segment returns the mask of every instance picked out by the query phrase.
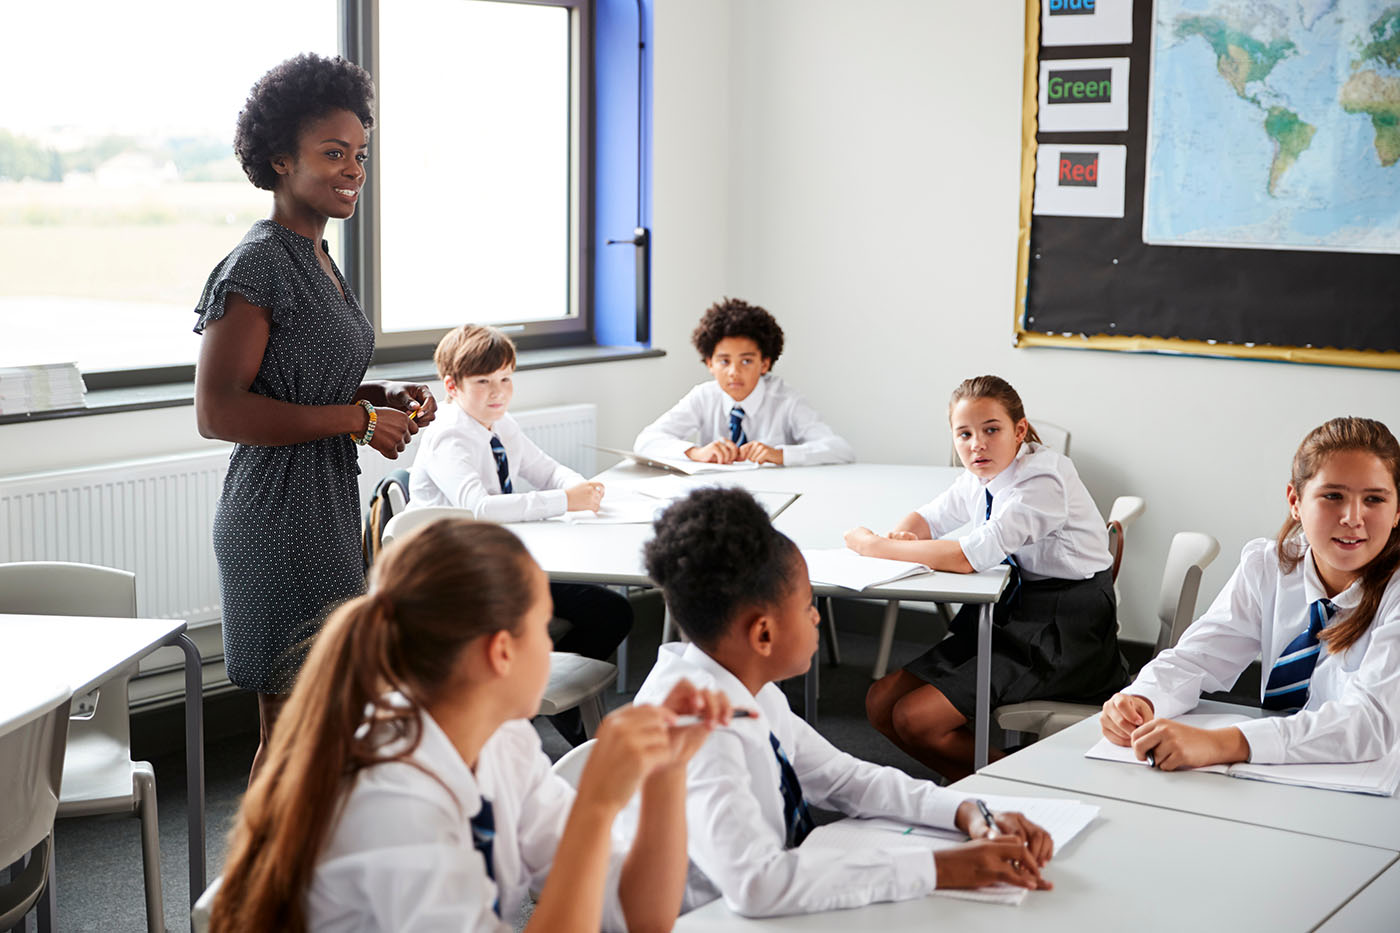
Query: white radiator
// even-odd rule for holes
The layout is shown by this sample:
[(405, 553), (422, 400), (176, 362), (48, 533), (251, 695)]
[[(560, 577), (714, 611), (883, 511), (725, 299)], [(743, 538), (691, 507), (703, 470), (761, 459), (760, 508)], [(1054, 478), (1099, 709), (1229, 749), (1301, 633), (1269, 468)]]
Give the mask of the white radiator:
[[(212, 548), (213, 516), (227, 466), (228, 449), (223, 449), (43, 473), (0, 477), (0, 562), (39, 560), (84, 562), (135, 572), (140, 616), (184, 619), (206, 662), (205, 688), (226, 683), (221, 660), (220, 603), (217, 568)], [(596, 405), (574, 404), (513, 413), (527, 435), (553, 458), (589, 477), (595, 468)], [(143, 676), (132, 683), (132, 705), (178, 697), (183, 687), (178, 670), (184, 659), (177, 649), (163, 649), (142, 665)], [(391, 462), (370, 449), (361, 450), (361, 502), (385, 472), (410, 465), (417, 446), (412, 444), (404, 457)]]

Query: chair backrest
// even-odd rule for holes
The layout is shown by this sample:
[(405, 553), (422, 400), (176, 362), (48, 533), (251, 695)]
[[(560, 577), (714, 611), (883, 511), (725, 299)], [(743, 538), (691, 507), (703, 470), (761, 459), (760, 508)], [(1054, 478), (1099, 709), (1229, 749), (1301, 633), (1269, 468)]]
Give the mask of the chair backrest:
[(383, 545), (387, 545), (397, 538), (403, 537), (415, 529), (442, 518), (473, 518), (473, 512), (468, 509), (446, 506), (432, 506), (408, 510), (391, 518), (384, 528), (382, 536)]
[(1219, 542), (1210, 535), (1193, 532), (1181, 532), (1174, 536), (1170, 546), (1164, 570), (1157, 614), (1161, 626), (1153, 655), (1174, 646), (1193, 619), (1203, 572), (1215, 559), (1220, 550)]
[(72, 691), (65, 686), (51, 685), (47, 687), (29, 689), (24, 699), (0, 713), (6, 720), (0, 727), (0, 799), (5, 803), (0, 808), (0, 865), (10, 865), (45, 839), (52, 829), (60, 792), (63, 760), (68, 731), (68, 708)]
[[(0, 612), (20, 614), (86, 616), (118, 619), (137, 617), (136, 575), (126, 571), (89, 564), (62, 562), (18, 562), (0, 564)], [(134, 667), (116, 675), (102, 685), (102, 698), (91, 718), (74, 722), (74, 742), (86, 735), (100, 733), (129, 746), (130, 724), (128, 701), (128, 683)]]
[(362, 515), (362, 559), (367, 572), (386, 542), (383, 537), (385, 529), (392, 518), (405, 510), (409, 496), (410, 472), (406, 469), (398, 469), (390, 472), (380, 479), (374, 488)]
[(1109, 549), (1113, 559), (1111, 570), (1112, 579), (1116, 583), (1119, 574), (1126, 542), (1126, 531), (1145, 510), (1145, 500), (1139, 497), (1129, 496), (1119, 496), (1113, 503), (1107, 524), (1109, 539)]
[(553, 765), (553, 771), (572, 786), (577, 787), (588, 758), (596, 744), (596, 739), (589, 740), (570, 750)]

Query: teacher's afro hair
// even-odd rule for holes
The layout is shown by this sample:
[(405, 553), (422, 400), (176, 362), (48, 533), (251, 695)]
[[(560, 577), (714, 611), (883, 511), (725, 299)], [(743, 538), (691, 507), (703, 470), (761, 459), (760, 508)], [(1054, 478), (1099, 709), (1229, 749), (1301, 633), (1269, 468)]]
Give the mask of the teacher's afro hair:
[(730, 337), (750, 338), (756, 343), (763, 358), (775, 363), (784, 348), (784, 333), (774, 317), (765, 309), (738, 299), (724, 298), (705, 311), (692, 335), (692, 342), (704, 361), (708, 361), (720, 340)]
[(328, 58), (311, 53), (305, 53), (280, 63), (268, 72), (254, 85), (237, 121), (234, 149), (245, 172), (255, 187), (273, 191), (278, 177), (270, 162), (275, 156), (297, 153), (299, 133), (306, 124), (336, 110), (346, 110), (355, 114), (368, 132), (374, 125), (374, 89), (371, 77), (363, 68), (339, 56)]
[(773, 607), (791, 591), (799, 550), (791, 540), (773, 528), (767, 514), (751, 494), (743, 489), (704, 487), (668, 507), (655, 523), (655, 536), (644, 548), (645, 567), (652, 580), (663, 589), (666, 602), (678, 625), (690, 639), (702, 647), (714, 646), (740, 611)]

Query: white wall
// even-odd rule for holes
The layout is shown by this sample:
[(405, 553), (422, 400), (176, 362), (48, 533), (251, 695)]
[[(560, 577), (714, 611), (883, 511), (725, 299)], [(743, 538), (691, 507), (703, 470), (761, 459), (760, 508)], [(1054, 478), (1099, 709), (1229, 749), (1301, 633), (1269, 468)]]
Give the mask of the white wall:
[[(1172, 532), (1203, 529), (1221, 538), (1225, 552), (1206, 577), (1205, 599), (1223, 584), (1245, 539), (1277, 530), (1289, 457), (1305, 430), (1336, 414), (1365, 414), (1400, 427), (1400, 375), (1359, 370), (1011, 347), (1017, 222), (1023, 4), (1009, 0), (973, 5), (922, 0), (658, 0), (655, 28), (655, 343), (671, 354), (662, 359), (572, 367), (520, 376), (517, 408), (596, 400), (602, 443), (626, 443), (640, 426), (703, 375), (687, 340), (699, 312), (721, 294), (740, 295), (770, 307), (785, 326), (789, 347), (778, 367), (870, 461), (945, 461), (948, 445), (944, 406), (951, 388), (964, 376), (995, 371), (1018, 386), (1030, 411), (1072, 429), (1074, 458), (1103, 511), (1121, 493), (1143, 494), (1150, 504), (1131, 541), (1122, 579), (1125, 627), (1131, 637), (1149, 641), (1159, 571)], [(206, 445), (195, 432), (192, 408), (181, 408), (0, 427), (0, 475), (187, 450)]]

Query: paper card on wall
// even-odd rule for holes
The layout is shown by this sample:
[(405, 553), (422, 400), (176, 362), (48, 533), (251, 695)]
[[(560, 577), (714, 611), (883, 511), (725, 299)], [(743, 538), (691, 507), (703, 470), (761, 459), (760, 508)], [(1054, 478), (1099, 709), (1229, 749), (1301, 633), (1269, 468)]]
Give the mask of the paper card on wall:
[(1041, 45), (1048, 46), (1129, 44), (1132, 40), (1132, 14), (1133, 0), (1041, 0)]
[(1033, 213), (1041, 215), (1123, 218), (1124, 207), (1126, 146), (1098, 144), (1039, 144), (1037, 148), (1037, 162)]
[(1040, 61), (1038, 127), (1040, 132), (1127, 131), (1128, 125), (1129, 58), (1065, 59), (1044, 60)]

